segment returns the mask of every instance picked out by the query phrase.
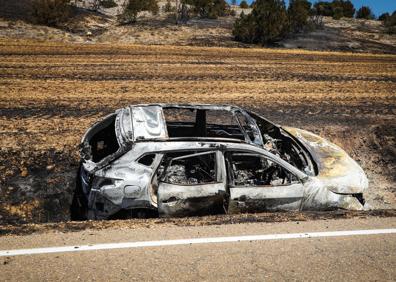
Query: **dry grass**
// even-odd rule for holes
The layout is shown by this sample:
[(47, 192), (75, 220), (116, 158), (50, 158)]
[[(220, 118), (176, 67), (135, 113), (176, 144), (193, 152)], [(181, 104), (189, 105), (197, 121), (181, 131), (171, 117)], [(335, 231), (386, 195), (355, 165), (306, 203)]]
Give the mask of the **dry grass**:
[[(369, 198), (376, 207), (394, 207), (396, 203), (394, 171), (396, 160), (395, 148), (396, 82), (396, 56), (289, 50), (183, 47), (167, 46), (113, 45), (90, 44), (86, 45), (12, 40), (2, 40), (0, 44), (0, 120), (1, 124), (0, 153), (1, 191), (4, 201), (18, 207), (26, 200), (40, 198), (43, 202), (42, 208), (47, 210), (54, 206), (54, 198), (62, 203), (57, 215), (46, 220), (55, 220), (67, 218), (67, 207), (73, 185), (72, 178), (78, 160), (76, 147), (84, 131), (99, 118), (118, 108), (134, 103), (167, 102), (216, 103), (237, 104), (257, 111), (278, 123), (312, 130), (328, 137), (343, 147), (363, 165), (370, 177), (372, 189)], [(8, 214), (0, 209), (0, 214)]]

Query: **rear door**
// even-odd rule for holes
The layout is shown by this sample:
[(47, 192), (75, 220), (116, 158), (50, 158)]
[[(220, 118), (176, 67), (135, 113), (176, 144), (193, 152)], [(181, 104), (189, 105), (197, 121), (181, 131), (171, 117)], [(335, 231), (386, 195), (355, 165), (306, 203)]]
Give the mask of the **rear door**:
[(224, 213), (224, 207), (226, 191), (223, 162), (221, 153), (216, 151), (190, 154), (192, 153), (184, 153), (180, 156), (170, 158), (165, 155), (163, 162), (160, 166), (158, 174), (158, 210), (161, 216), (175, 216), (198, 215)]
[(299, 210), (302, 202), (304, 189), (303, 185), (295, 175), (279, 164), (263, 155), (244, 152), (226, 152), (225, 157), (230, 197), (229, 208), (229, 213), (242, 212), (277, 211), (288, 210)]

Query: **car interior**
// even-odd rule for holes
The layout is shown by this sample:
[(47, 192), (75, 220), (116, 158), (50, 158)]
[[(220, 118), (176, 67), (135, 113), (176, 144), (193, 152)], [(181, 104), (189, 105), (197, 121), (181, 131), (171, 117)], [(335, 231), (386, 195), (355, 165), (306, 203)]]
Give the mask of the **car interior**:
[(291, 173), (278, 164), (260, 155), (241, 152), (226, 152), (225, 156), (228, 179), (228, 181), (231, 187), (273, 186), (289, 185), (294, 182), (299, 180)]

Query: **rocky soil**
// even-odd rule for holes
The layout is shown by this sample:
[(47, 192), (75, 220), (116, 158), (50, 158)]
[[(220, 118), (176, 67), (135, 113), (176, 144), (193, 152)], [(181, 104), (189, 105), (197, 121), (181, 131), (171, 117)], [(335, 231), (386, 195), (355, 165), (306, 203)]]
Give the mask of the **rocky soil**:
[[(129, 25), (120, 25), (116, 17), (120, 12), (121, 8), (101, 9), (97, 13), (85, 8), (89, 7), (80, 4), (80, 8), (76, 10), (72, 18), (57, 28), (31, 24), (30, 0), (20, 0), (16, 1), (0, 0), (0, 38), (7, 39), (31, 39), (45, 41), (91, 43), (128, 43), (150, 45), (169, 45), (242, 47), (246, 48), (259, 47), (234, 41), (232, 34), (233, 25), (237, 16), (224, 17), (214, 20), (193, 18), (185, 25), (175, 25), (174, 14), (163, 12), (162, 7), (167, 1), (160, 1), (160, 14), (155, 16), (148, 13), (140, 13), (137, 23)], [(323, 27), (291, 36), (270, 47), (328, 51), (344, 51), (370, 53), (387, 53), (396, 54), (396, 36), (387, 34), (384, 27), (380, 21), (348, 19), (334, 20), (330, 18), (324, 18)], [(241, 13), (241, 9), (234, 7), (237, 15)], [(245, 9), (243, 13), (249, 13), (251, 9)], [(116, 0), (120, 5), (125, 0)]]

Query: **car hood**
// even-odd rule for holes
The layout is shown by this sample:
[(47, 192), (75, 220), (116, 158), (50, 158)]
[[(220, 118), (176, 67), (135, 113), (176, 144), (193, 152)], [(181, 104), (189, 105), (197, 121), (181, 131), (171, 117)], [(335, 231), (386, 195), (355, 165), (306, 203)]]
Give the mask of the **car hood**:
[(363, 170), (346, 152), (336, 145), (310, 132), (296, 128), (284, 127), (284, 129), (301, 142), (311, 154), (318, 167), (318, 173), (317, 178), (321, 180), (330, 191), (341, 194), (356, 194), (363, 193), (368, 187), (368, 180), (366, 175)]

